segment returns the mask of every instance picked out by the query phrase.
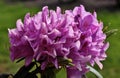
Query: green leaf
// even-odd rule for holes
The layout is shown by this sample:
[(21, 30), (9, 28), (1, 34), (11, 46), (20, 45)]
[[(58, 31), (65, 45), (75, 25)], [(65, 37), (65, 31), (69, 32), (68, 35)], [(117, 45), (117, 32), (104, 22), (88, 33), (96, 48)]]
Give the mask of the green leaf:
[(18, 71), (14, 76), (14, 78), (26, 78), (27, 74), (28, 74), (30, 69), (34, 66), (35, 63), (33, 61), (29, 66), (25, 66), (25, 65), (21, 67)]
[(28, 73), (25, 78), (38, 78), (35, 73)]
[(55, 73), (56, 68), (52, 67), (49, 67), (47, 68), (41, 72), (41, 78), (56, 78), (56, 71)]
[(23, 58), (21, 58), (17, 60), (16, 63), (20, 62), (21, 61), (25, 59)]
[(92, 67), (90, 66), (87, 67), (91, 70), (89, 71), (92, 72), (94, 74), (99, 78), (103, 78), (103, 76), (96, 70)]

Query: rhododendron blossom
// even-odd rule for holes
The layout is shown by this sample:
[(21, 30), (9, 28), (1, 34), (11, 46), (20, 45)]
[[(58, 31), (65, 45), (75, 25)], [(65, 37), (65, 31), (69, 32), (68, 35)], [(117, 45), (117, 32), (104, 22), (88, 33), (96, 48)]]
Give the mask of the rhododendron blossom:
[(9, 36), (11, 45), (10, 50), (10, 56), (12, 60), (13, 61), (17, 59), (24, 58), (25, 60), (25, 65), (27, 66), (34, 60), (38, 61), (42, 70), (51, 65), (55, 66), (57, 70), (60, 66), (62, 66), (59, 61), (59, 58), (67, 59), (71, 59), (72, 61), (73, 66), (68, 65), (66, 64), (67, 73), (67, 77), (70, 78), (82, 78), (80, 77), (90, 70), (87, 68), (87, 64), (91, 64), (92, 66), (96, 63), (102, 70), (103, 64), (99, 61), (105, 60), (106, 56), (106, 55), (105, 51), (109, 48), (109, 43), (105, 42), (106, 36), (102, 31), (103, 27), (103, 23), (98, 21), (97, 18), (97, 14), (94, 12), (93, 14), (85, 10), (83, 5), (79, 5), (81, 6), (76, 7), (72, 10), (66, 10), (63, 14), (60, 9), (61, 8), (57, 7), (56, 11), (52, 10), (49, 10), (47, 6), (43, 7), (42, 11), (38, 12), (36, 15), (32, 16), (31, 17), (29, 13), (25, 15), (24, 22), (22, 22), (20, 18), (16, 23), (16, 28), (14, 29), (9, 29)]

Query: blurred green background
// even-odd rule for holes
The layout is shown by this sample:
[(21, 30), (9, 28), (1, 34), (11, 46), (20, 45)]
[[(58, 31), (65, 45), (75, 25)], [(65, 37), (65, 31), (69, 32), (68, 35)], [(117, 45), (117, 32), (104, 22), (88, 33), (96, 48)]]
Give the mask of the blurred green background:
[[(0, 0), (0, 73), (10, 73), (14, 74), (20, 67), (24, 63), (20, 63), (16, 64), (15, 62), (11, 62), (10, 58), (9, 57), (9, 45), (8, 32), (8, 28), (15, 28), (17, 18), (18, 19), (23, 19), (26, 13), (30, 12), (32, 16), (33, 15), (35, 14), (39, 11), (40, 11), (43, 6), (41, 2), (40, 5), (37, 2), (35, 5), (35, 2), (15, 2)], [(94, 6), (90, 8), (89, 5), (86, 4), (87, 11), (95, 12), (94, 11), (94, 10), (97, 11), (98, 17), (98, 19), (104, 22), (104, 26), (108, 26), (109, 28), (107, 29), (118, 29), (118, 30), (115, 35), (113, 35), (109, 38), (106, 40), (110, 42), (110, 47), (107, 52), (108, 58), (103, 62), (104, 66), (103, 70), (100, 70), (95, 64), (95, 68), (102, 74), (104, 78), (119, 78), (120, 76), (120, 54), (119, 56), (120, 48), (120, 29), (120, 9), (115, 7), (114, 5), (113, 7), (111, 6), (106, 8), (102, 7), (100, 7), (94, 8), (97, 6)], [(51, 9), (55, 9), (55, 8), (57, 5), (61, 7), (63, 11), (66, 9), (73, 9), (74, 6), (79, 5), (82, 3), (76, 2), (72, 3), (74, 4), (70, 3), (66, 4), (65, 3), (55, 4), (57, 3), (49, 4), (49, 5)], [(57, 78), (66, 78), (65, 70), (63, 69), (62, 71), (58, 73)], [(90, 73), (88, 73), (88, 78), (96, 78), (95, 76)], [(44, 5), (48, 5), (44, 2), (43, 3)]]

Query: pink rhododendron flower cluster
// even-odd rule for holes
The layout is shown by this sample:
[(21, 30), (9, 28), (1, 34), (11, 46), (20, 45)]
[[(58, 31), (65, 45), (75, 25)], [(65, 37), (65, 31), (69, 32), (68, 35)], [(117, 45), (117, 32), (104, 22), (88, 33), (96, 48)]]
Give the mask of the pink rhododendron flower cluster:
[(109, 44), (105, 42), (106, 36), (102, 31), (103, 27), (103, 23), (97, 20), (97, 16), (95, 12), (93, 14), (89, 12), (85, 11), (84, 6), (80, 5), (81, 6), (76, 7), (72, 10), (66, 10), (65, 13), (61, 13), (61, 8), (57, 7), (56, 11), (52, 10), (49, 10), (47, 6), (43, 7), (42, 11), (38, 12), (36, 15), (32, 16), (31, 17), (29, 13), (25, 15), (24, 22), (23, 22), (19, 19), (16, 24), (16, 28), (14, 29), (9, 29), (9, 36), (11, 45), (10, 50), (10, 54), (11, 58), (13, 61), (17, 59), (24, 58), (25, 60), (25, 64), (26, 66), (30, 64), (33, 60), (35, 60), (39, 62), (41, 66), (41, 69), (44, 70), (50, 64), (51, 64), (57, 68), (62, 65), (58, 63), (59, 58), (70, 59), (72, 60), (72, 64), (74, 64), (74, 66), (72, 66), (66, 65), (67, 73), (67, 77), (70, 78), (79, 78), (88, 71), (87, 65), (88, 63), (92, 65), (93, 66), (96, 62), (101, 69), (103, 67), (100, 61), (104, 60), (106, 58), (106, 54), (105, 52), (108, 48)]

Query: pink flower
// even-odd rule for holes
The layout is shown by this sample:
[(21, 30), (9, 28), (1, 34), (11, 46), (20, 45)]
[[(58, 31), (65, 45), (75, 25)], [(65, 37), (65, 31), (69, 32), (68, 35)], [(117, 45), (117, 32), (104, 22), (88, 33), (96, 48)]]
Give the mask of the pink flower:
[(100, 61), (105, 60), (106, 56), (106, 55), (105, 51), (108, 49), (109, 43), (105, 43), (106, 35), (102, 32), (103, 26), (102, 22), (98, 22), (97, 18), (96, 13), (92, 14), (90, 12), (86, 12), (83, 6), (81, 5), (77, 7), (76, 7), (72, 10), (66, 10), (64, 14), (61, 13), (61, 8), (57, 7), (56, 11), (52, 10), (49, 10), (48, 7), (44, 7), (42, 11), (35, 15), (31, 17), (29, 13), (25, 16), (23, 24), (21, 20), (18, 20), (16, 26), (18, 27), (14, 29), (9, 29), (9, 36), (11, 45), (10, 49), (11, 53), (11, 58), (13, 61), (17, 59), (24, 58), (25, 58), (25, 62), (27, 66), (28, 65), (32, 62), (33, 59), (37, 61), (41, 64), (41, 69), (44, 70), (47, 66), (51, 65), (51, 64), (57, 68), (62, 65), (59, 63), (59, 58), (67, 59), (71, 59), (74, 66), (72, 66), (66, 65), (67, 73), (68, 78), (79, 78), (88, 71), (87, 65), (89, 62), (92, 66), (96, 63), (98, 64), (101, 69), (103, 67)]

